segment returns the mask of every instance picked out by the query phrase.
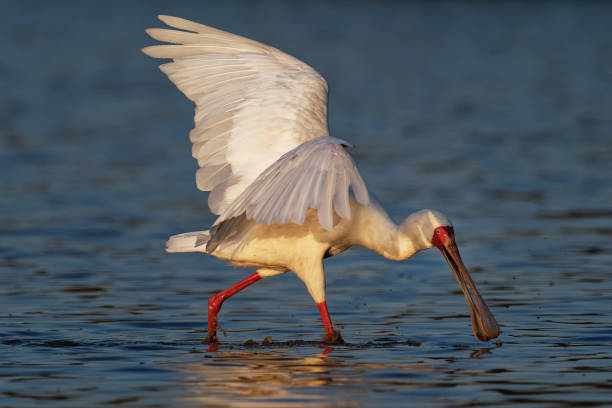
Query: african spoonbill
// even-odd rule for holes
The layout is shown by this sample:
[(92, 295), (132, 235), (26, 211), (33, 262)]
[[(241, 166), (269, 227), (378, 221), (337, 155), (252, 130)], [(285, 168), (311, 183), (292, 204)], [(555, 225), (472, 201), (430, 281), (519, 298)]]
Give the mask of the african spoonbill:
[(474, 335), (484, 341), (497, 337), (500, 332), (497, 322), (478, 292), (457, 249), (452, 224), (446, 216), (434, 210), (422, 210), (412, 214), (400, 225), (396, 225), (370, 195), (352, 159), (346, 150), (347, 142), (329, 136), (327, 120), (327, 83), (312, 67), (271, 46), (187, 20), (169, 16), (159, 16), (160, 20), (174, 29), (152, 28), (146, 31), (154, 39), (167, 43), (144, 48), (143, 52), (151, 57), (173, 59), (159, 67), (195, 105), (195, 128), (191, 130), (192, 154), (199, 164), (196, 179), (198, 189), (210, 192), (208, 202), (210, 210), (219, 216), (209, 230), (173, 235), (167, 242), (167, 252), (203, 252), (239, 266), (258, 268), (256, 272), (240, 282), (212, 296), (208, 305), (208, 342), (216, 342), (217, 316), (222, 304), (226, 299), (261, 279), (292, 271), (301, 279), (319, 308), (325, 331), (325, 341), (331, 344), (342, 339), (334, 329), (326, 305), (323, 259), (338, 254), (355, 245), (366, 247), (389, 259), (404, 260), (421, 250), (436, 247), (441, 251), (454, 273), (467, 301)]

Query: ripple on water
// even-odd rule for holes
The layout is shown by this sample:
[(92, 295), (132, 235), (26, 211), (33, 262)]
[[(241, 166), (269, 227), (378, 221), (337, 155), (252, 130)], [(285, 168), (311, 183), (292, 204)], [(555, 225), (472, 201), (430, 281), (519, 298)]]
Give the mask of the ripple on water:
[(0, 406), (260, 406), (264, 407), (467, 406), (548, 407), (611, 406), (612, 338), (610, 281), (612, 217), (609, 171), (612, 96), (609, 3), (531, 2), (486, 5), (475, 2), (431, 5), (427, 2), (309, 3), (259, 3), (235, 0), (235, 7), (176, 3), (176, 13), (246, 35), (258, 37), (305, 59), (326, 76), (333, 91), (330, 100), (330, 131), (356, 144), (351, 151), (367, 184), (396, 217), (424, 207), (435, 207), (452, 217), (464, 259), (503, 331), (499, 339), (483, 344), (473, 338), (466, 305), (452, 274), (436, 251), (423, 252), (403, 263), (390, 262), (361, 249), (326, 260), (328, 307), (346, 343), (332, 346), (322, 345), (319, 313), (302, 284), (292, 273), (263, 281), (223, 305), (218, 345), (205, 344), (208, 296), (243, 278), (247, 272), (200, 254), (164, 254), (164, 242), (170, 234), (205, 228), (215, 220), (206, 207), (206, 196), (195, 189), (187, 135), (192, 122), (192, 107), (137, 50), (145, 46), (143, 28), (153, 25), (157, 11), (145, 4), (96, 2), (7, 2), (3, 6), (0, 117), (0, 300)]

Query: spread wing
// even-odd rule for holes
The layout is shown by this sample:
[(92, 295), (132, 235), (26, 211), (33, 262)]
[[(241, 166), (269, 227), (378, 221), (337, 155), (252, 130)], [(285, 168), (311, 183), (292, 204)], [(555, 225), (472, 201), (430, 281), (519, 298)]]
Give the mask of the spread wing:
[(349, 144), (341, 140), (329, 137), (322, 137), (306, 142), (284, 155), (256, 178), (216, 221), (211, 232), (215, 235), (215, 226), (220, 226), (226, 221), (242, 217), (269, 225), (275, 223), (284, 224), (290, 222), (297, 224), (303, 224), (308, 208), (317, 209), (320, 225), (327, 230), (332, 230), (334, 210), (342, 218), (350, 218), (349, 188), (352, 188), (354, 196), (359, 203), (366, 205), (369, 201), (369, 194), (353, 160), (344, 148)]
[(200, 167), (196, 174), (196, 183), (200, 190), (211, 191), (208, 202), (212, 213), (223, 214), (238, 196), (266, 169), (284, 154), (311, 139), (329, 135), (327, 120), (327, 84), (319, 74), (306, 64), (274, 48), (249, 39), (176, 17), (159, 16), (160, 20), (177, 30), (155, 28), (146, 30), (152, 38), (172, 44), (157, 45), (144, 48), (143, 53), (156, 58), (173, 58), (172, 62), (159, 67), (185, 95), (196, 104), (195, 115), (195, 127), (189, 134), (193, 144), (192, 153)]

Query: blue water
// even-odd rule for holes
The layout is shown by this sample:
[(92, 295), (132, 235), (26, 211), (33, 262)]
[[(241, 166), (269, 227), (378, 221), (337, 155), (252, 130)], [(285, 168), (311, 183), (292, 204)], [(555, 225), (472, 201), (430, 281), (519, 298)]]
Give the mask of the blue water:
[[(350, 2), (173, 2), (64, 2), (23, 1), (3, 4), (0, 19), (0, 341), (0, 406), (293, 406), (612, 406), (612, 335), (610, 270), (612, 263), (612, 4), (604, 2)], [(330, 83), (330, 132), (357, 145), (351, 151), (369, 188), (398, 220), (417, 208), (437, 208), (452, 217), (463, 258), (502, 329), (500, 338), (482, 344), (471, 335), (467, 308), (454, 278), (439, 253), (429, 251), (397, 264), (360, 248), (326, 261), (328, 307), (347, 344), (329, 348), (320, 342), (322, 329), (317, 309), (300, 281), (290, 274), (261, 281), (225, 303), (220, 316), (220, 344), (215, 352), (205, 344), (207, 297), (252, 273), (200, 254), (165, 254), (164, 243), (170, 234), (207, 228), (214, 220), (206, 206), (206, 194), (196, 190), (188, 137), (194, 108), (139, 49), (153, 43), (142, 30), (162, 24), (154, 18), (159, 13), (182, 16), (265, 42), (299, 57), (319, 71)]]

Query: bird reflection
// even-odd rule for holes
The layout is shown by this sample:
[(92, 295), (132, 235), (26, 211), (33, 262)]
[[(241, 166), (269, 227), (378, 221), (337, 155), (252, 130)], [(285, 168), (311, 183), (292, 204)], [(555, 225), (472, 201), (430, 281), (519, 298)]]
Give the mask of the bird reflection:
[[(471, 348), (460, 345), (448, 346), (454, 356), (444, 359), (444, 365), (438, 357), (426, 358), (411, 341), (413, 351), (406, 349), (406, 342), (389, 341), (333, 347), (306, 342), (297, 344), (266, 341), (257, 344), (251, 340), (237, 349), (226, 346), (210, 345), (205, 357), (197, 362), (182, 366), (178, 369), (188, 375), (187, 381), (191, 390), (186, 399), (205, 406), (247, 406), (251, 407), (338, 406), (348, 407), (362, 406), (367, 393), (431, 388), (435, 389), (443, 383), (448, 386), (454, 383), (456, 373), (462, 371), (469, 376), (481, 376), (481, 368), (466, 371), (460, 363), (470, 358), (487, 358), (501, 343), (491, 348)], [(402, 350), (402, 358), (391, 363), (380, 355), (393, 350)], [(359, 391), (347, 393), (347, 389)], [(449, 365), (460, 364), (449, 369)]]
[[(332, 384), (339, 385), (347, 383), (349, 379), (338, 370), (338, 360), (328, 357), (334, 348), (324, 347), (320, 352), (310, 356), (298, 356), (298, 351), (294, 349), (268, 351), (264, 350), (251, 351), (247, 350), (218, 350), (212, 355), (208, 355), (203, 361), (181, 367), (181, 371), (192, 374), (191, 383), (196, 385), (189, 399), (194, 399), (206, 406), (218, 404), (231, 404), (231, 406), (247, 406), (251, 407), (280, 405), (289, 407), (296, 406), (302, 407), (311, 404), (319, 406), (328, 399), (329, 395), (319, 395), (312, 389)], [(356, 406), (361, 405), (356, 401), (344, 401), (343, 406)]]

